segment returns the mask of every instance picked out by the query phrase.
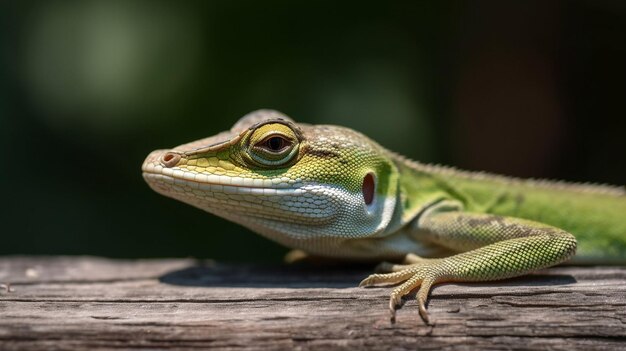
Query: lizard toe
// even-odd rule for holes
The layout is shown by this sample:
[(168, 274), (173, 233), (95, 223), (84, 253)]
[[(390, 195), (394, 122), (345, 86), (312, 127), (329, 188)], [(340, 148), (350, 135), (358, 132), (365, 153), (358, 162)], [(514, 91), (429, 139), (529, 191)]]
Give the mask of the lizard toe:
[(415, 274), (410, 269), (404, 269), (404, 270), (397, 272), (382, 274), (373, 274), (364, 279), (359, 285), (361, 287), (383, 284), (388, 285), (396, 284), (405, 281)]

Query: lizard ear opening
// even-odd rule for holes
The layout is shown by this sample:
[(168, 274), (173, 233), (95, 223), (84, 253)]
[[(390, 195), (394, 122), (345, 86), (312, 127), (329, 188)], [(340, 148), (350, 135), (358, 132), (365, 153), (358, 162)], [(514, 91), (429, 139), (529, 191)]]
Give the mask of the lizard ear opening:
[(373, 173), (369, 172), (371, 173), (366, 174), (363, 180), (362, 187), (362, 192), (365, 204), (369, 206), (373, 202), (375, 194), (375, 181)]

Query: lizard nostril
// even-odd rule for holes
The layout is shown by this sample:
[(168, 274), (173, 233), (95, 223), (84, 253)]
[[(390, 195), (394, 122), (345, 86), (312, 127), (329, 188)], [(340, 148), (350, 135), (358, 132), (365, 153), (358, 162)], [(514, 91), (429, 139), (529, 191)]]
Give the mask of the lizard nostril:
[(161, 159), (161, 163), (166, 167), (170, 168), (176, 165), (179, 161), (181, 157), (178, 153), (168, 152), (163, 155)]

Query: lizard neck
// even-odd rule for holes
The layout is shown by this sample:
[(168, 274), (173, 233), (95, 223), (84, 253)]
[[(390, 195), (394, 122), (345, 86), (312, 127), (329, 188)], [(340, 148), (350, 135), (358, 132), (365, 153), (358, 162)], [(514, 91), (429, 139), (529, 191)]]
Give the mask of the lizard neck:
[(397, 168), (399, 174), (397, 202), (398, 211), (402, 214), (398, 219), (398, 226), (404, 226), (418, 217), (420, 213), (430, 206), (444, 199), (455, 199), (465, 204), (468, 200), (451, 185), (447, 182), (445, 177), (440, 177), (437, 173), (421, 167), (418, 163), (392, 153), (391, 157)]

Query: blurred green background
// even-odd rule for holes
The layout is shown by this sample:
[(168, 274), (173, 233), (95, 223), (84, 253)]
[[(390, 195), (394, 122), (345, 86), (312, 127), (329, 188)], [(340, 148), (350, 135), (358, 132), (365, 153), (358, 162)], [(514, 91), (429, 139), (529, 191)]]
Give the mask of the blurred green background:
[(360, 130), (387, 147), (415, 159), (514, 175), (625, 184), (626, 107), (626, 4), (622, 1), (535, 1), (513, 2), (487, 1), (376, 2), (296, 1), (155, 1), (87, 0), (83, 1), (17, 1), (0, 3), (0, 138), (3, 160), (0, 164), (0, 184), (2, 193), (0, 254), (86, 254), (122, 257), (193, 256), (232, 260), (265, 261), (281, 259), (285, 249), (238, 226), (152, 192), (141, 178), (140, 164), (152, 149), (170, 147), (228, 129), (239, 117), (257, 108), (275, 108), (302, 122), (339, 124)]

